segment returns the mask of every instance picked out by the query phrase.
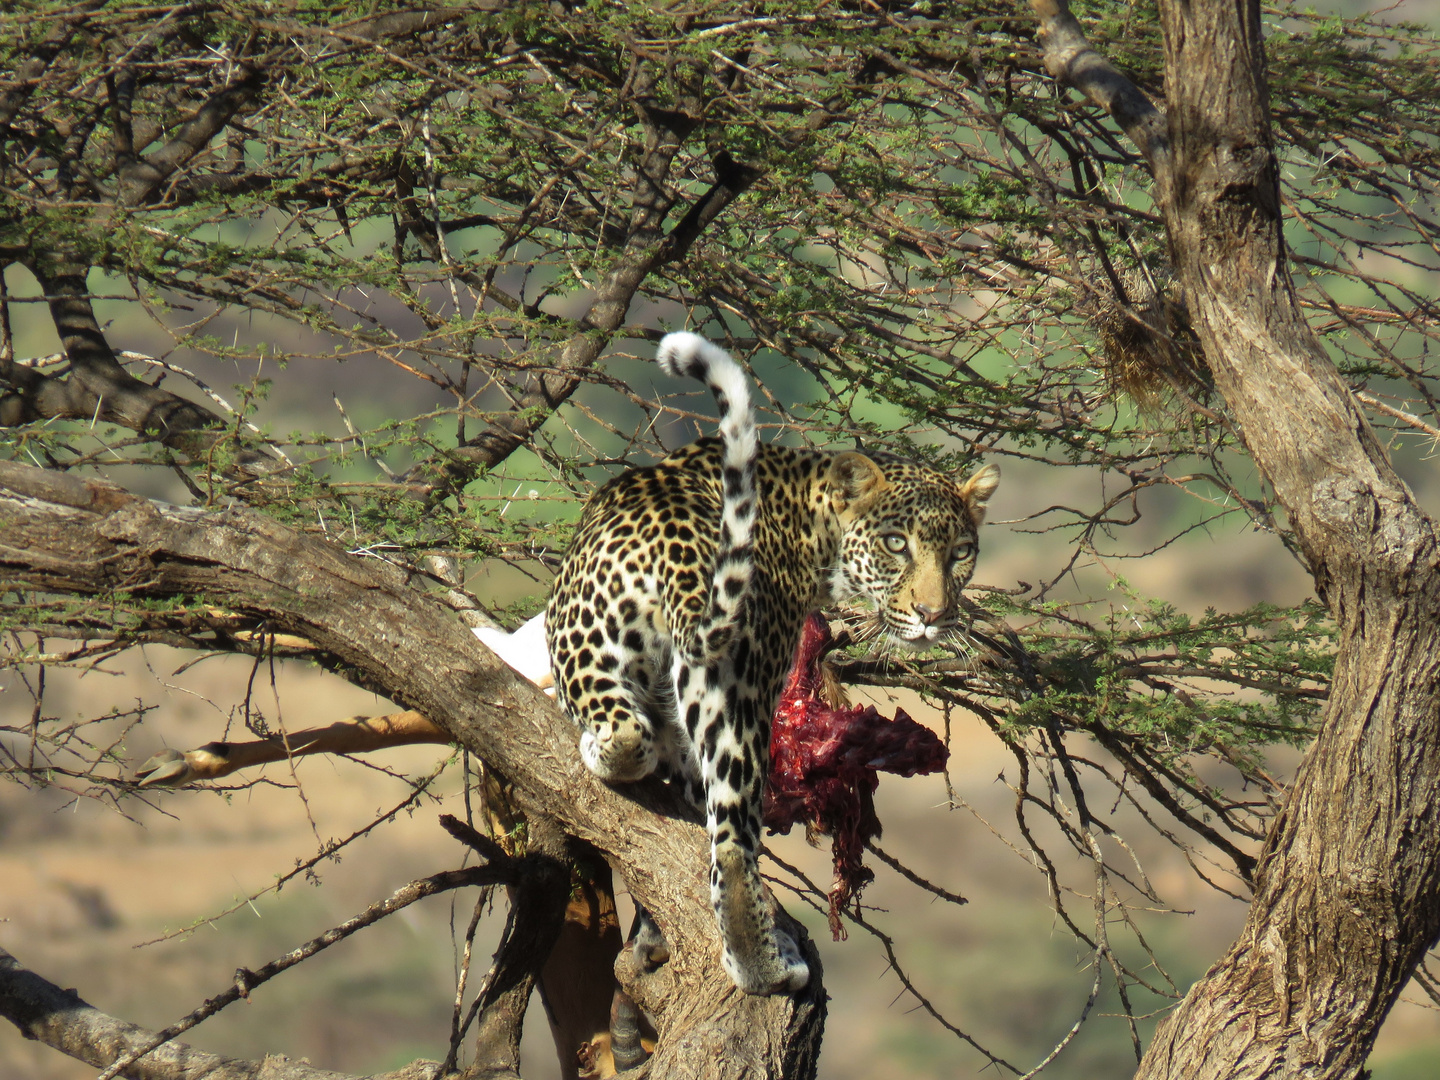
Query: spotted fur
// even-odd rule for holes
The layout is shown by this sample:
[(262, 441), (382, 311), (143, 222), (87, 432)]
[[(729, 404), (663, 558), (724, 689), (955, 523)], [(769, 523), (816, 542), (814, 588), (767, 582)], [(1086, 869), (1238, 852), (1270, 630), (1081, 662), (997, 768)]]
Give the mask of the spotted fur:
[(727, 353), (694, 334), (670, 334), (662, 341), (658, 358), (665, 370), (705, 381), (718, 401), (721, 439), (702, 439), (648, 468), (629, 470), (601, 488), (589, 502), (556, 579), (545, 624), (559, 698), (578, 727), (584, 764), (607, 782), (633, 781), (656, 772), (681, 784), (688, 797), (704, 811), (711, 844), (711, 898), (723, 940), (722, 965), (742, 991), (759, 994), (800, 990), (810, 974), (792, 938), (775, 924), (773, 906), (758, 872), (762, 786), (767, 773), (770, 719), (806, 615), (821, 606), (856, 596), (870, 599), (891, 636), (908, 643), (927, 644), (957, 622), (961, 590), (974, 571), (978, 528), (1000, 475), (992, 464), (962, 483), (890, 453), (836, 453), (758, 445), (744, 374)]

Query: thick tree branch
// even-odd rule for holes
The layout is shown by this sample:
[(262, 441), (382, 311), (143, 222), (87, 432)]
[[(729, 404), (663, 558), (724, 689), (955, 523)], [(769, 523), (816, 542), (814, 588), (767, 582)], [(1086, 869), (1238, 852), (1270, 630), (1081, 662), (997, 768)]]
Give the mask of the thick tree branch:
[[(55, 418), (95, 420), (116, 424), (149, 436), (195, 460), (205, 460), (227, 436), (224, 419), (203, 406), (135, 378), (119, 362), (95, 316), (86, 283), (87, 267), (74, 264), (31, 266), (46, 293), (52, 318), (70, 364), (65, 376), (47, 376), (11, 358), (0, 358), (0, 428)], [(267, 471), (275, 465), (270, 457), (247, 447), (238, 447), (236, 456), (241, 465), (253, 471)]]
[(149, 155), (137, 156), (132, 152), (117, 155), (119, 182), (117, 193), (122, 206), (135, 207), (151, 201), (163, 183), (188, 161), (207, 147), (213, 138), (230, 123), (231, 119), (254, 101), (265, 81), (265, 61), (241, 64), (241, 74), (211, 96), (165, 145)]
[[(508, 921), (493, 965), (471, 1011), (480, 1018), (476, 1027), (477, 1056), (467, 1075), (492, 1077), (519, 1076), (521, 1032), (528, 1003), (565, 922), (571, 879), (566, 863), (545, 849), (563, 853), (563, 838), (545, 835), (542, 821), (531, 820), (528, 841), (529, 852), (523, 859), (509, 860), (514, 870), (509, 886), (510, 906)], [(454, 817), (444, 814), (440, 822), (452, 835), (476, 849), (480, 855), (493, 863), (502, 861), (503, 853), (494, 843)]]
[(1165, 117), (1131, 80), (1120, 72), (1101, 54), (1091, 47), (1078, 21), (1069, 10), (1067, 0), (1031, 0), (1031, 6), (1040, 21), (1038, 37), (1043, 48), (1045, 67), (1057, 81), (1073, 87), (1109, 113), (1131, 139), (1149, 163), (1158, 184), (1167, 183), (1170, 172), (1170, 149)]

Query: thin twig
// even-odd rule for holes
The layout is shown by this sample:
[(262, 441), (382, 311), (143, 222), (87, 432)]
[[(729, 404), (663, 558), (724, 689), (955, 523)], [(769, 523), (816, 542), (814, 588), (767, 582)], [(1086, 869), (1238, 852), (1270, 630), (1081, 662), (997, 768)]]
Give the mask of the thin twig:
[(257, 970), (239, 969), (233, 986), (206, 1001), (181, 1020), (157, 1033), (149, 1044), (118, 1059), (98, 1076), (96, 1080), (113, 1080), (123, 1071), (158, 1047), (192, 1028), (240, 998), (248, 998), (251, 990), (279, 974), (356, 932), (425, 897), (456, 888), (503, 883), (511, 876), (508, 862), (500, 866), (481, 866), (444, 872), (411, 882), (389, 897)]

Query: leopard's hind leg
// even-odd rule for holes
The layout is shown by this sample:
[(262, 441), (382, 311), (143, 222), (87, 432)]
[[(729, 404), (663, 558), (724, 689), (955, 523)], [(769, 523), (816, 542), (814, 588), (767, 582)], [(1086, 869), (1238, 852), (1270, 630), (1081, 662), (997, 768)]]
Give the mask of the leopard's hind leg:
[(776, 925), (773, 901), (760, 876), (758, 864), (763, 786), (768, 766), (769, 717), (754, 697), (746, 696), (736, 682), (732, 663), (727, 659), (700, 668), (678, 657), (673, 667), (680, 719), (693, 744), (711, 847), (711, 902), (722, 938), (722, 966), (740, 989), (753, 995), (799, 991), (808, 983), (809, 969), (792, 937)]

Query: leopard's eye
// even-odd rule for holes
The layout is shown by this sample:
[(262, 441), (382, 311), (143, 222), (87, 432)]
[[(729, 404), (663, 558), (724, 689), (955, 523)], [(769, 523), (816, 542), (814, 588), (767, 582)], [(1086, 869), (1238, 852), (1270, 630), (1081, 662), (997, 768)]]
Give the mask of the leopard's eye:
[(896, 533), (885, 534), (881, 539), (884, 548), (891, 553), (896, 554), (901, 554), (907, 551), (908, 543), (904, 535)]
[(962, 563), (974, 557), (976, 549), (976, 544), (967, 540), (956, 545), (951, 552), (951, 563)]

